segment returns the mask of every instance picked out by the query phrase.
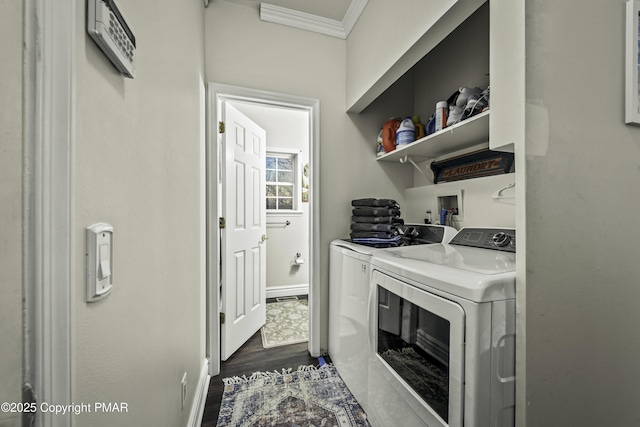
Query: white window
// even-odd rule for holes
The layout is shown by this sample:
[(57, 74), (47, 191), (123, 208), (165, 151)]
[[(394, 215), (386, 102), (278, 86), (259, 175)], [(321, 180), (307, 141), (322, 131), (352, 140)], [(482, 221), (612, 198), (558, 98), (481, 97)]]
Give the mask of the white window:
[(266, 156), (266, 203), (267, 211), (276, 212), (280, 211), (284, 212), (297, 210), (297, 154), (268, 152)]

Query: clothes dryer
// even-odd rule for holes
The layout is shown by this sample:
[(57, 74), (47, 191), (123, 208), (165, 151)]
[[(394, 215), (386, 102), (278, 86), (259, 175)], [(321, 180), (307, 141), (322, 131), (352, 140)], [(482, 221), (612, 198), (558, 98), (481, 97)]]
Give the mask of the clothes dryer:
[(369, 303), (369, 341), (367, 413), (372, 426), (401, 425), (405, 426), (462, 427), (514, 426), (515, 419), (515, 231), (510, 229), (468, 228), (461, 230), (449, 243), (383, 250), (374, 253), (370, 261), (372, 270)]

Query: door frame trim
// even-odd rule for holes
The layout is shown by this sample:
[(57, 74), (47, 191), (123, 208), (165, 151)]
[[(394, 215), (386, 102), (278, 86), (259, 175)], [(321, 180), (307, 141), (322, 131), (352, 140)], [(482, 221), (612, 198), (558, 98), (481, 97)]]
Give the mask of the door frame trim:
[(320, 278), (319, 259), (320, 255), (319, 244), (319, 178), (317, 174), (319, 170), (320, 110), (320, 101), (317, 99), (209, 82), (207, 86), (207, 118), (206, 183), (207, 261), (207, 348), (210, 361), (210, 375), (218, 375), (220, 371), (220, 286), (219, 279), (220, 239), (218, 205), (219, 195), (217, 179), (220, 169), (220, 159), (218, 125), (218, 100), (248, 102), (257, 104), (292, 108), (309, 111), (310, 175), (309, 179), (310, 197), (310, 247), (309, 322), (309, 353), (315, 357), (320, 356)]
[[(24, 223), (24, 287), (25, 291), (24, 342), (24, 389), (31, 388), (39, 403), (50, 402), (63, 405), (72, 403), (74, 391), (73, 358), (74, 337), (75, 241), (74, 222), (75, 196), (75, 120), (76, 104), (75, 89), (76, 67), (76, 0), (61, 0), (54, 3), (42, 0), (27, 0), (25, 4), (25, 37), (23, 86), (25, 91), (24, 100)], [(74, 425), (72, 414), (53, 415), (49, 413), (39, 413), (35, 420), (38, 426)]]

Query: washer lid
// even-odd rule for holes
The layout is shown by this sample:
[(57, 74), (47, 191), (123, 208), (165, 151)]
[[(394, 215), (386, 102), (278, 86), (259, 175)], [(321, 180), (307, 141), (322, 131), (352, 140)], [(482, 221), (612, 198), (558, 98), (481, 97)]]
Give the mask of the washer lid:
[(419, 286), (424, 285), (477, 302), (515, 298), (515, 253), (446, 244), (432, 244), (434, 245), (413, 246), (381, 250), (374, 254), (371, 261), (373, 268), (384, 270), (397, 277), (410, 279)]
[(381, 248), (377, 248), (359, 244), (351, 242), (349, 239), (337, 239), (331, 242), (331, 247), (336, 248), (340, 248), (346, 250), (355, 252), (359, 254), (371, 256), (374, 252), (382, 250)]

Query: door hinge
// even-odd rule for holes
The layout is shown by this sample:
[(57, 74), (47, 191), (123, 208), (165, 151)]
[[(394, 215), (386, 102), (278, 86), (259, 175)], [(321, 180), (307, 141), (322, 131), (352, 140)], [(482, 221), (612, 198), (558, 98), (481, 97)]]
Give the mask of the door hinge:
[(226, 221), (224, 217), (220, 217), (219, 220), (219, 226), (222, 230), (223, 229), (226, 227)]
[(219, 124), (219, 133), (225, 133), (225, 123), (222, 121), (220, 121)]
[(224, 312), (220, 312), (220, 324), (224, 324), (225, 322), (225, 314)]

